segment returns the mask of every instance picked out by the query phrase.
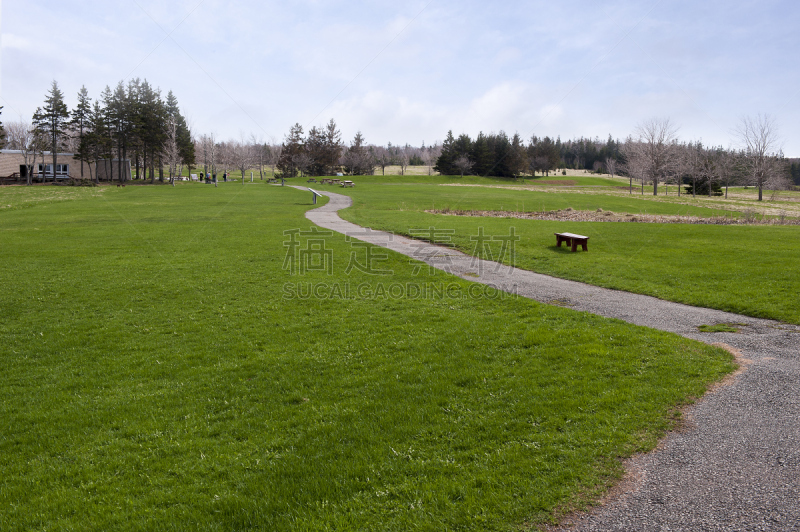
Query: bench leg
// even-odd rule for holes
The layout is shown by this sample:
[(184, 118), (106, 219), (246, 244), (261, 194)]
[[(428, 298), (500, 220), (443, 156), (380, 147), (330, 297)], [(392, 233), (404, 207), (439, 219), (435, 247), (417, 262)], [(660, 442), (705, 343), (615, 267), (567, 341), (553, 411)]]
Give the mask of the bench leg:
[(582, 241), (582, 247), (583, 251), (588, 251), (588, 244), (585, 240), (583, 243)]
[(571, 250), (572, 252), (576, 252), (578, 243), (576, 239), (571, 239)]
[(562, 239), (561, 237), (557, 237), (557, 247), (559, 247), (560, 248), (562, 243)]

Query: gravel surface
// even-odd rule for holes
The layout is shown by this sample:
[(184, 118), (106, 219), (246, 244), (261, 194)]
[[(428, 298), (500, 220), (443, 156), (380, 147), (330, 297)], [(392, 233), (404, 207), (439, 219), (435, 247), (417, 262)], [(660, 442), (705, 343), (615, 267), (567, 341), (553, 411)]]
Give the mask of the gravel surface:
[[(306, 217), (317, 225), (405, 254), (471, 281), (506, 289), (525, 297), (678, 334), (707, 343), (723, 343), (739, 351), (744, 370), (724, 386), (707, 395), (688, 412), (686, 428), (669, 434), (654, 452), (634, 457), (627, 462), (628, 476), (608, 499), (589, 513), (568, 516), (560, 530), (601, 531), (768, 531), (800, 530), (800, 327), (713, 310), (683, 305), (641, 295), (595, 287), (480, 260), (454, 250), (379, 231), (370, 231), (341, 219), (336, 212), (352, 204), (348, 196), (325, 192), (331, 201), (320, 208), (307, 212)], [(739, 333), (700, 333), (696, 326), (722, 323), (741, 323)]]

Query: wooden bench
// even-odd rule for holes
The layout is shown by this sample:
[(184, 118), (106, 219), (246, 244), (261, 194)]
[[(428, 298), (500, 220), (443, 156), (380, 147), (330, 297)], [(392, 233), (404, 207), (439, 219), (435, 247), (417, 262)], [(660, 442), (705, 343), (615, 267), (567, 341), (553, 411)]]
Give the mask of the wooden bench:
[(315, 183), (317, 182), (315, 178), (311, 178), (307, 180), (307, 183)]
[(328, 178), (324, 178), (321, 180), (321, 184), (331, 184), (332, 182), (332, 180)]
[(579, 235), (570, 233), (555, 233), (557, 240), (557, 247), (561, 247), (562, 242), (564, 242), (571, 247), (571, 251), (573, 252), (577, 251), (577, 247), (580, 243), (584, 251), (588, 251), (588, 236)]
[(346, 180), (342, 182), (341, 186), (344, 187), (354, 187), (354, 182)]

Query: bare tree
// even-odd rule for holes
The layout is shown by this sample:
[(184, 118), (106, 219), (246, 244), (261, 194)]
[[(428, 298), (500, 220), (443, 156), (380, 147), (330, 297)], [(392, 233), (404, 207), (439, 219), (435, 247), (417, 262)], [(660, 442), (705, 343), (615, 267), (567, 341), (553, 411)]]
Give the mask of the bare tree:
[(381, 167), (382, 175), (385, 175), (385, 168), (392, 164), (392, 155), (387, 148), (382, 146), (377, 146), (374, 151), (376, 161), (376, 165)]
[(277, 144), (273, 138), (271, 144), (267, 146), (266, 155), (266, 161), (268, 165), (271, 169), (273, 177), (275, 176), (275, 168), (279, 161), (282, 153), (283, 147), (281, 144)]
[(263, 141), (255, 136), (255, 134), (251, 134), (249, 141), (252, 153), (252, 164), (257, 164), (259, 169), (260, 179), (263, 180), (263, 171), (266, 145)]
[(612, 178), (614, 177), (617, 171), (617, 160), (611, 157), (605, 157), (605, 168)]
[(725, 197), (727, 200), (729, 185), (736, 179), (737, 154), (731, 149), (726, 150), (720, 147), (716, 152), (716, 165), (720, 181), (725, 187)]
[(433, 168), (436, 164), (442, 152), (442, 146), (437, 142), (432, 146), (428, 146), (424, 151), (423, 159), (425, 163), (428, 168), (428, 175), (431, 176), (433, 171)]
[(166, 141), (164, 145), (164, 151), (163, 156), (168, 165), (169, 173), (169, 178), (170, 184), (174, 185), (177, 167), (180, 160), (180, 151), (178, 141), (178, 136), (177, 123), (174, 117), (168, 117), (167, 124)]
[(646, 165), (646, 176), (653, 180), (653, 194), (658, 196), (658, 182), (666, 177), (669, 170), (669, 166), (673, 161), (671, 156), (677, 132), (677, 127), (673, 125), (669, 119), (650, 119), (638, 125), (635, 131), (639, 141), (643, 146), (643, 154)]
[(409, 161), (411, 154), (411, 149), (407, 144), (404, 148), (399, 148), (396, 156), (397, 162), (400, 167), (400, 175), (405, 175), (406, 170), (409, 165)]
[(32, 179), (33, 169), (37, 156), (42, 154), (45, 142), (38, 134), (36, 128), (29, 122), (20, 120), (10, 122), (5, 125), (9, 148), (21, 151), (26, 169), (26, 185), (32, 185)]
[(632, 183), (634, 178), (641, 179), (643, 187), (644, 181), (644, 175), (646, 171), (646, 160), (642, 142), (635, 141), (629, 136), (624, 145), (622, 145), (621, 150), (626, 159), (625, 170), (629, 178), (629, 193), (632, 194)]
[(313, 158), (305, 152), (293, 156), (292, 161), (294, 165), (300, 172), (303, 178), (308, 169), (312, 166), (313, 162)]
[(736, 131), (737, 136), (744, 151), (744, 163), (750, 183), (758, 187), (758, 201), (763, 201), (763, 187), (770, 185), (776, 188), (782, 185), (783, 178), (785, 178), (785, 170), (779, 162), (780, 142), (777, 126), (774, 119), (769, 115), (759, 115), (754, 118), (750, 117), (743, 117)]
[(465, 172), (469, 172), (473, 165), (473, 162), (469, 160), (468, 156), (462, 155), (455, 159), (453, 163), (455, 167), (459, 170), (461, 174), (461, 178), (463, 178)]
[(252, 152), (251, 145), (246, 142), (242, 134), (240, 141), (233, 141), (229, 143), (231, 153), (232, 157), (232, 161), (241, 172), (242, 178), (242, 183), (244, 183), (246, 170), (252, 165)]

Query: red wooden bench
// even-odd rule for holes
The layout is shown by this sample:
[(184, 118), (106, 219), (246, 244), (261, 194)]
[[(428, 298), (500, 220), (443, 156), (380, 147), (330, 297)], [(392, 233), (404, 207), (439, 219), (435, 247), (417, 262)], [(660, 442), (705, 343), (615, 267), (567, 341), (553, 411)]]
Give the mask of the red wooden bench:
[(588, 236), (579, 235), (570, 233), (555, 233), (557, 240), (557, 247), (561, 247), (562, 242), (564, 242), (571, 247), (571, 251), (573, 252), (577, 251), (577, 246), (581, 244), (583, 251), (588, 251)]

